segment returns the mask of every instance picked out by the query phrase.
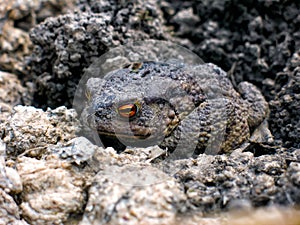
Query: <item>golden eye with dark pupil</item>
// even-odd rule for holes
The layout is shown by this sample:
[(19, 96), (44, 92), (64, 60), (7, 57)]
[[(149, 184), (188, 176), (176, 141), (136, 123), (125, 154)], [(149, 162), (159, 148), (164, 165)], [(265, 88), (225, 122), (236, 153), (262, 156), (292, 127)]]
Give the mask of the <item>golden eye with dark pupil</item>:
[(127, 118), (131, 118), (135, 116), (137, 114), (138, 108), (136, 105), (137, 104), (125, 104), (127, 105), (123, 105), (118, 108), (119, 115), (122, 117)]

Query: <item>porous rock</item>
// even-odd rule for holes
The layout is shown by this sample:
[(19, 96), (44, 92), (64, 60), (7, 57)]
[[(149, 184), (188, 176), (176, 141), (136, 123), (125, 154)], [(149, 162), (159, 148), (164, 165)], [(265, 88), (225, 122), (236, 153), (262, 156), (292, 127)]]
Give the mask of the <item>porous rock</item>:
[(75, 163), (78, 165), (84, 163), (93, 157), (94, 154), (97, 149), (97, 146), (93, 145), (89, 140), (84, 137), (77, 137), (64, 144), (60, 143), (56, 144), (58, 145), (53, 146), (49, 146), (47, 149), (49, 154), (54, 154), (58, 156), (63, 159), (67, 160), (68, 162)]
[(12, 108), (16, 105), (21, 104), (27, 102), (28, 104), (30, 97), (30, 93), (29, 95), (28, 89), (22, 86), (20, 81), (16, 75), (14, 74), (9, 73), (1, 71), (0, 72), (0, 123), (6, 121), (9, 116), (10, 116), (12, 112)]
[(255, 84), (262, 89), (265, 96), (269, 99), (274, 98), (274, 88), (273, 83), (277, 74), (283, 71), (292, 56), (300, 47), (299, 31), (298, 26), (300, 22), (299, 10), (300, 6), (300, 1), (287, 1), (284, 5), (282, 1), (265, 1), (251, 0), (238, 2), (234, 0), (224, 1), (214, 0), (192, 1), (176, 1), (164, 0), (161, 4), (166, 21), (166, 25), (172, 28), (174, 36), (178, 37), (177, 41), (193, 50), (206, 62), (211, 62), (216, 64), (226, 71), (230, 71), (237, 82), (245, 81), (249, 81)]
[[(269, 205), (277, 205), (282, 204), (286, 205), (293, 204), (299, 204), (299, 198), (300, 190), (298, 186), (298, 180), (294, 175), (292, 179), (290, 174), (287, 171), (298, 174), (299, 150), (295, 150), (288, 155), (283, 152), (278, 152), (274, 155), (263, 155), (258, 157), (254, 157), (253, 153), (247, 152), (243, 153), (239, 152), (234, 152), (229, 156), (224, 155), (220, 156), (214, 156), (200, 155), (196, 161), (188, 161), (186, 168), (179, 172), (176, 176), (182, 181), (185, 188), (188, 201), (198, 209), (202, 211), (218, 211), (225, 208), (231, 209), (233, 205), (239, 204), (240, 208), (251, 206), (259, 207)], [(288, 160), (294, 160), (296, 164), (288, 163)], [(248, 202), (247, 204), (243, 204), (244, 201)], [(288, 195), (285, 193), (292, 193)]]
[[(276, 139), (280, 142), (287, 147), (293, 147), (300, 148), (300, 84), (300, 66), (296, 66), (293, 71), (288, 71), (284, 72), (278, 76), (277, 83), (283, 83), (283, 85), (279, 91), (276, 95), (274, 100), (270, 102), (271, 115), (269, 120), (270, 122), (270, 127)], [(300, 64), (300, 60), (298, 57), (298, 64)]]
[[(92, 186), (89, 190), (89, 199), (81, 225), (96, 224), (169, 224), (174, 220), (175, 214), (178, 209), (179, 205), (185, 201), (185, 197), (183, 193), (180, 189), (180, 185), (171, 178), (166, 181), (157, 184), (139, 187), (133, 187), (130, 185), (114, 183), (114, 181), (100, 173), (95, 178)], [(143, 176), (138, 178), (143, 179)]]
[(7, 144), (6, 154), (17, 155), (26, 151), (32, 155), (38, 156), (44, 148), (50, 144), (55, 144), (59, 142), (65, 142), (74, 137), (76, 132), (79, 128), (79, 124), (76, 118), (76, 114), (74, 110), (69, 110), (65, 107), (61, 107), (53, 110), (48, 109), (45, 113), (43, 110), (32, 107), (20, 106), (16, 106), (12, 115), (5, 123), (0, 124), (1, 128), (0, 135), (5, 143)]
[(64, 13), (71, 9), (74, 4), (75, 0), (11, 0), (0, 0), (0, 69), (8, 71), (22, 75), (27, 77), (29, 69), (25, 57), (31, 54), (32, 48), (32, 44), (29, 38), (28, 31), (34, 26), (42, 21), (49, 16), (53, 16)]
[[(78, 7), (83, 10), (71, 14), (50, 18), (33, 29), (30, 35), (32, 41), (34, 45), (33, 53), (30, 58), (30, 65), (32, 69), (32, 74), (36, 80), (36, 91), (34, 101), (39, 107), (54, 107), (63, 104), (69, 107), (72, 103), (75, 88), (83, 73), (84, 68), (89, 66), (95, 58), (100, 56), (113, 47), (124, 44), (128, 41), (134, 41), (154, 38), (155, 39), (161, 39), (165, 37), (163, 31), (163, 19), (159, 8), (156, 1), (152, 1), (136, 0), (136, 1), (119, 4), (116, 3), (109, 6), (109, 1), (95, 1), (80, 3)], [(102, 8), (103, 3), (108, 7)]]
[(3, 103), (9, 104), (10, 106), (14, 106), (19, 104), (23, 104), (22, 99), (26, 96), (27, 92), (26, 88), (22, 86), (20, 81), (16, 75), (9, 73), (0, 71), (0, 102)]
[(1, 30), (0, 39), (0, 69), (2, 70), (9, 71), (14, 73), (25, 74), (27, 69), (28, 69), (26, 65), (25, 57), (31, 53), (31, 46), (32, 44), (29, 38), (29, 34), (24, 31), (13, 26), (13, 21), (7, 21), (2, 27), (0, 26), (0, 32)]

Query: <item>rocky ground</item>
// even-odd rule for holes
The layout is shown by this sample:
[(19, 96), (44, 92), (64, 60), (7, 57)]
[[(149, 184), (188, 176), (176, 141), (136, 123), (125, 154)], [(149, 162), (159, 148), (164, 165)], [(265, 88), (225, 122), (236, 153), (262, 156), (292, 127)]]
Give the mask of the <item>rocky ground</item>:
[[(300, 174), (300, 29), (300, 1), (250, 0), (246, 1), (228, 0), (175, 1), (143, 0), (126, 1), (114, 0), (0, 0), (0, 203), (0, 224), (211, 224), (300, 224)], [(177, 160), (173, 165), (179, 169), (175, 174), (170, 174), (153, 165), (153, 159), (162, 151), (157, 147), (138, 149), (128, 149), (120, 155), (111, 148), (104, 149), (94, 145), (88, 140), (78, 135), (81, 126), (72, 107), (72, 103), (77, 83), (92, 61), (112, 48), (133, 40), (144, 40), (148, 39), (171, 40), (194, 51), (206, 62), (213, 62), (227, 71), (233, 82), (250, 81), (260, 88), (270, 105), (269, 125), (275, 140), (272, 145), (252, 144), (243, 151), (238, 150), (229, 155), (201, 155), (195, 159)]]

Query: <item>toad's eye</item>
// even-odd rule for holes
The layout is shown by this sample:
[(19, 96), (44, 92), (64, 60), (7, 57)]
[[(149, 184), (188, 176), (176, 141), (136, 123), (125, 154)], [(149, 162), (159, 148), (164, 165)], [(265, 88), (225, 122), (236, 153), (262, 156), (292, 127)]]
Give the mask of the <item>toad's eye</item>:
[(127, 104), (123, 105), (118, 108), (118, 112), (121, 117), (126, 118), (131, 118), (135, 116), (136, 116), (136, 115), (138, 111), (138, 109), (139, 109), (137, 104)]

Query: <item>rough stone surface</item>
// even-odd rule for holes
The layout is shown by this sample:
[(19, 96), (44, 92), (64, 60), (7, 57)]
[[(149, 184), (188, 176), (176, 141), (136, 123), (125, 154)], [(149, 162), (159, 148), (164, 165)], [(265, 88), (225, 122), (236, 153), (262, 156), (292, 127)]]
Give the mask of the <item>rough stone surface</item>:
[(43, 110), (32, 107), (16, 106), (12, 115), (5, 123), (0, 124), (1, 129), (0, 134), (3, 140), (7, 145), (7, 154), (13, 155), (17, 155), (24, 152), (34, 155), (39, 155), (44, 148), (51, 144), (55, 144), (58, 142), (65, 142), (76, 136), (75, 133), (78, 130), (79, 126), (75, 111), (66, 109), (66, 107), (62, 107), (52, 110), (48, 109), (45, 113)]
[(19, 174), (18, 173), (16, 170), (10, 167), (5, 166), (5, 163), (4, 158), (2, 155), (0, 158), (0, 188), (9, 193), (13, 193), (17, 194), (21, 192), (23, 188), (22, 185)]
[(249, 0), (240, 2), (235, 0), (224, 1), (214, 0), (192, 1), (176, 1), (176, 2), (165, 0), (162, 4), (162, 9), (167, 22), (167, 26), (173, 27), (174, 36), (179, 37), (178, 41), (192, 49), (206, 62), (212, 62), (218, 65), (226, 71), (231, 71), (237, 82), (245, 81), (250, 81), (262, 88), (267, 99), (274, 97), (270, 92), (274, 87), (268, 85), (270, 80), (274, 81), (277, 73), (281, 72), (289, 61), (294, 52), (298, 50), (300, 46), (300, 33), (298, 27), (300, 20), (299, 11), (300, 5), (300, 1), (290, 1), (286, 2), (280, 1)]
[(30, 93), (29, 95), (28, 89), (22, 86), (20, 81), (16, 75), (9, 73), (1, 71), (0, 72), (0, 123), (6, 121), (9, 116), (11, 115), (12, 111), (12, 107), (19, 104), (29, 103), (30, 101)]
[[(185, 197), (178, 184), (174, 179), (170, 178), (167, 182), (151, 185), (139, 187), (134, 187), (113, 182), (108, 178), (99, 173), (94, 179), (93, 184), (89, 190), (89, 198), (82, 222), (80, 224), (84, 225), (85, 224), (169, 224), (174, 220), (175, 214), (178, 209), (179, 204), (185, 202)], [(145, 171), (145, 175), (150, 171)], [(155, 218), (161, 218), (158, 220)]]
[(60, 143), (52, 147), (48, 147), (48, 152), (56, 155), (63, 159), (67, 160), (69, 162), (79, 165), (86, 162), (88, 160), (93, 157), (94, 154), (97, 149), (98, 148), (89, 141), (89, 140), (84, 137), (77, 137), (64, 144)]
[[(299, 65), (291, 72), (286, 72), (282, 74), (278, 78), (278, 83), (283, 81), (280, 78), (285, 77), (286, 82), (285, 83), (276, 95), (274, 100), (270, 102), (271, 113), (270, 118), (270, 126), (276, 139), (280, 141), (284, 146), (300, 148), (300, 85), (300, 67)], [(298, 56), (297, 63), (300, 65), (300, 59)]]
[(26, 89), (26, 88), (21, 85), (20, 81), (17, 76), (13, 74), (0, 71), (0, 102), (3, 103), (10, 104), (8, 105), (13, 106), (24, 103), (22, 101), (22, 100), (26, 95), (27, 90)]
[(49, 16), (53, 16), (65, 13), (73, 7), (75, 0), (5, 0), (1, 0), (0, 3), (0, 70), (4, 70), (26, 76), (28, 76), (28, 72), (29, 68), (27, 66), (25, 57), (31, 54), (32, 48), (32, 44), (29, 38), (28, 31), (34, 26), (42, 21)]
[(0, 224), (3, 225), (9, 224), (24, 225), (28, 225), (28, 223), (23, 220), (20, 220), (20, 216), (19, 209), (13, 198), (0, 188)]
[(180, 180), (184, 182), (186, 193), (191, 204), (203, 211), (219, 210), (224, 208), (229, 210), (238, 206), (239, 208), (251, 206), (258, 207), (277, 204), (299, 204), (299, 198), (300, 190), (295, 177), (291, 178), (290, 170), (298, 174), (299, 154), (299, 149), (288, 153), (294, 155), (290, 160), (296, 160), (293, 164), (289, 164), (287, 155), (284, 151), (273, 155), (263, 155), (258, 157), (254, 157), (253, 153), (247, 152), (243, 153), (235, 152), (228, 156), (223, 155), (214, 157), (203, 155), (199, 156), (194, 162), (191, 161), (187, 163), (187, 167), (181, 171), (176, 175)]
[(21, 192), (23, 187), (22, 186), (21, 180), (19, 175), (15, 169), (6, 166), (5, 161), (5, 144), (0, 139), (0, 225), (11, 224), (16, 224), (20, 225), (23, 224), (27, 224), (26, 222), (20, 219), (20, 215), (18, 206), (14, 200), (12, 194), (16, 194)]
[(120, 5), (115, 11), (113, 4), (105, 10), (101, 4), (106, 4), (108, 7), (108, 2), (96, 1), (86, 2), (79, 5), (84, 12), (79, 11), (75, 13), (48, 19), (34, 28), (30, 35), (31, 39), (35, 46), (32, 54), (30, 58), (30, 63), (32, 70), (32, 74), (36, 79), (36, 85), (35, 104), (42, 107), (56, 107), (62, 104), (71, 106), (76, 86), (83, 73), (83, 69), (89, 65), (93, 60), (106, 52), (108, 48), (120, 45), (129, 41), (142, 40), (151, 38), (158, 39), (163, 39), (163, 19), (157, 4), (155, 1), (149, 1), (140, 0)]
[(31, 52), (31, 48), (30, 50), (32, 44), (29, 38), (28, 33), (13, 26), (14, 21), (7, 21), (3, 26), (0, 20), (0, 29), (1, 33), (0, 38), (0, 69), (6, 71), (15, 72), (13, 73), (25, 74), (27, 68), (26, 63), (25, 56), (28, 56)]
[(271, 207), (264, 209), (260, 209), (253, 211), (250, 212), (248, 211), (240, 213), (241, 212), (230, 214), (229, 213), (227, 220), (223, 221), (222, 222), (221, 224), (239, 225), (266, 224), (270, 225), (283, 224), (287, 224), (285, 225), (292, 224), (299, 224), (299, 214), (300, 216), (299, 211), (295, 210), (287, 210), (283, 208), (279, 208)]
[(12, 112), (12, 107), (9, 105), (5, 103), (0, 102), (0, 123), (4, 122), (8, 119)]
[(83, 207), (84, 201), (84, 195), (83, 191), (84, 179), (74, 171), (71, 170), (71, 165), (68, 163), (60, 160), (56, 157), (49, 156), (46, 160), (38, 160), (33, 158), (23, 157), (19, 157), (17, 161), (17, 169), (20, 175), (24, 189), (21, 195), (22, 203), (20, 204), (20, 208), (23, 217), (31, 224), (62, 224), (62, 222), (67, 220), (70, 214), (79, 215)]

